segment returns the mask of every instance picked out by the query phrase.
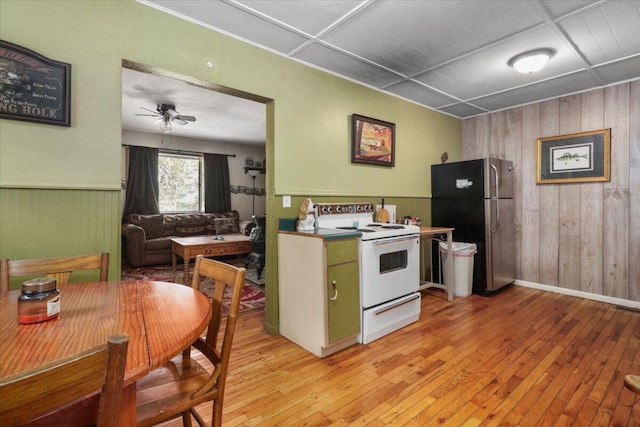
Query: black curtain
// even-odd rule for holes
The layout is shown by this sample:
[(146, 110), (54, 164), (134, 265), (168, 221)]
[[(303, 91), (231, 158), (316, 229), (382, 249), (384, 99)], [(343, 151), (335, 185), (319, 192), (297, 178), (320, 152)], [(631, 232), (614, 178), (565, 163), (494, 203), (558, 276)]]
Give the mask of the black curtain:
[(205, 212), (212, 213), (227, 212), (231, 211), (230, 181), (229, 176), (228, 159), (227, 155), (204, 153), (205, 198)]
[(159, 192), (158, 175), (158, 149), (145, 147), (131, 146), (129, 148), (128, 174), (126, 190), (126, 197), (123, 212), (123, 223), (128, 215), (133, 213), (142, 214), (159, 214), (158, 196)]

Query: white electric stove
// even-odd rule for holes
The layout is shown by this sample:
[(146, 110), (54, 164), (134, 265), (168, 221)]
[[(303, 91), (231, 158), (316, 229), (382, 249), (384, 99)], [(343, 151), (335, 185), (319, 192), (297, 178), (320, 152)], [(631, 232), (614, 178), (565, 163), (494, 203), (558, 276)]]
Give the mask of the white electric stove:
[(366, 344), (418, 320), (420, 312), (419, 273), (419, 255), (420, 249), (419, 226), (409, 225), (375, 223), (373, 217), (375, 206), (370, 203), (352, 203), (324, 204), (320, 203), (315, 205), (317, 227), (335, 229), (356, 230), (361, 232), (359, 261), (360, 267), (361, 327), (359, 342)]

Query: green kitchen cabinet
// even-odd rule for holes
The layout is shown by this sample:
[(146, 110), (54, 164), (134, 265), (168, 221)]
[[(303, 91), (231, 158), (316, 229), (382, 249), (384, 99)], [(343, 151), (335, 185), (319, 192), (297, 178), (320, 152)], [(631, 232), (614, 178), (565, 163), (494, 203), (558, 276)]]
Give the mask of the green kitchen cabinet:
[(346, 237), (316, 233), (285, 232), (281, 231), (278, 235), (278, 258), (280, 333), (287, 338), (319, 357), (324, 357), (356, 343), (360, 328), (360, 297), (358, 251), (358, 236), (346, 233)]

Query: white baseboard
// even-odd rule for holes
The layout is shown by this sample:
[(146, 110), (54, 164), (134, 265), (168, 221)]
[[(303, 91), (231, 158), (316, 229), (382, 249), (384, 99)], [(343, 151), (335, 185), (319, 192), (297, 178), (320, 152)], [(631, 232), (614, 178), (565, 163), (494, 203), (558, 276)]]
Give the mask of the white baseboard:
[(597, 301), (616, 305), (626, 307), (633, 309), (640, 310), (640, 302), (619, 298), (606, 296), (564, 288), (520, 280), (516, 280), (513, 284), (520, 286), (537, 289), (545, 291), (583, 298)]

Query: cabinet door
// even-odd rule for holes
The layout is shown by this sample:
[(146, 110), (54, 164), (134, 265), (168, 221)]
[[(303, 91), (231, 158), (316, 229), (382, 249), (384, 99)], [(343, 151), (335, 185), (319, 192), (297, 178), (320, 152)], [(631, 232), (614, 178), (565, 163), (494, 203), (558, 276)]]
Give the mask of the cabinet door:
[(341, 264), (328, 267), (328, 274), (327, 293), (328, 303), (328, 344), (332, 344), (342, 339), (360, 333), (360, 303), (359, 280), (359, 267), (357, 262), (351, 262), (349, 263)]

